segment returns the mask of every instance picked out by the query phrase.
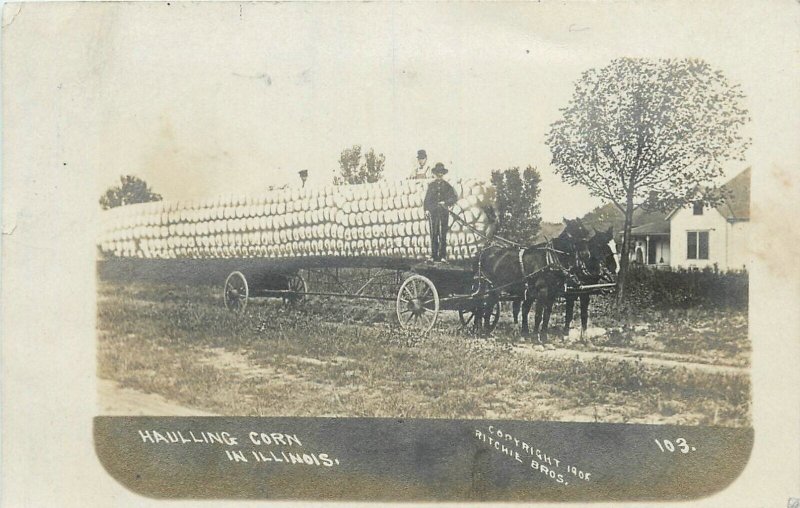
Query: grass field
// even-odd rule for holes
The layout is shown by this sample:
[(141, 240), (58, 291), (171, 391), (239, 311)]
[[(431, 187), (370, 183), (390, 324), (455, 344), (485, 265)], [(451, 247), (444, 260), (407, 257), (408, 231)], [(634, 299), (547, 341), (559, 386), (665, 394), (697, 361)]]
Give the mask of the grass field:
[(604, 333), (583, 344), (563, 342), (555, 352), (538, 352), (529, 343), (521, 344), (507, 314), (491, 339), (478, 339), (459, 331), (453, 312), (429, 336), (414, 336), (393, 326), (390, 305), (366, 305), (319, 299), (291, 307), (274, 300), (255, 301), (241, 317), (224, 310), (215, 288), (100, 282), (98, 297), (98, 376), (127, 388), (160, 395), (183, 406), (226, 415), (407, 417), (416, 418), (472, 418), (686, 424), (741, 426), (750, 424), (749, 348), (746, 313), (729, 311), (667, 313), (634, 315), (624, 325), (603, 314), (600, 303), (594, 310), (593, 326), (604, 326)]

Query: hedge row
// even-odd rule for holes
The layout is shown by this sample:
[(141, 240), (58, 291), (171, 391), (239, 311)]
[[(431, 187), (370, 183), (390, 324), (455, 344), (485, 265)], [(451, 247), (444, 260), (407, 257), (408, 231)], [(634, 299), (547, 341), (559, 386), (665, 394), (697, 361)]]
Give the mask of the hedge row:
[(745, 309), (748, 305), (748, 273), (743, 271), (720, 271), (715, 268), (707, 268), (700, 270), (677, 269), (673, 270), (656, 270), (644, 267), (631, 266), (626, 282), (626, 302), (637, 307), (649, 307), (662, 309), (695, 307)]

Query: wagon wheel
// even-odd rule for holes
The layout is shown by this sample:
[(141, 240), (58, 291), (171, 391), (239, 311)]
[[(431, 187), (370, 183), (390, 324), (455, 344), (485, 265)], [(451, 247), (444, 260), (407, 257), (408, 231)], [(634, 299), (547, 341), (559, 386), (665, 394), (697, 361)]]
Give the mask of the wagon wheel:
[(307, 290), (307, 284), (304, 278), (299, 273), (287, 276), (287, 288), (291, 293), (283, 299), (285, 303), (294, 304), (304, 302), (306, 297)]
[(238, 313), (242, 313), (247, 305), (249, 294), (249, 289), (247, 281), (244, 275), (240, 271), (235, 271), (230, 273), (225, 282), (223, 297), (226, 309)]
[(402, 284), (398, 292), (396, 303), (396, 312), (399, 323), (403, 328), (415, 330), (421, 333), (427, 333), (433, 328), (438, 316), (440, 305), (438, 292), (432, 281), (421, 275), (416, 274), (407, 278)]
[[(466, 309), (459, 309), (458, 311), (462, 329), (474, 323), (474, 320), (476, 316), (476, 310), (473, 306)], [(487, 332), (493, 331), (496, 326), (499, 319), (501, 309), (500, 306), (500, 302), (496, 302), (491, 314), (488, 326)]]

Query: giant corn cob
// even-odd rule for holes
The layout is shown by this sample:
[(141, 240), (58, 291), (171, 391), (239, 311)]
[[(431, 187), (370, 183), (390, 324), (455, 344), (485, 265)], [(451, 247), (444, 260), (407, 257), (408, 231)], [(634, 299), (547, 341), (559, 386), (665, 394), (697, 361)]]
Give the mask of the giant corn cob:
[[(99, 247), (106, 256), (153, 259), (278, 258), (341, 256), (366, 256), (422, 259), (430, 254), (429, 226), (422, 205), (428, 181), (416, 180), (357, 185), (331, 186), (319, 189), (278, 189), (251, 196), (230, 196), (188, 201), (161, 201), (118, 207), (104, 212)], [(462, 180), (453, 185), (460, 198), (452, 210), (471, 227), (464, 227), (457, 221), (451, 221), (451, 231), (448, 237), (448, 255), (455, 259), (466, 259), (474, 255), (485, 240), (474, 231), (484, 233), (488, 224), (483, 208), (493, 204), (484, 183), (473, 180)]]

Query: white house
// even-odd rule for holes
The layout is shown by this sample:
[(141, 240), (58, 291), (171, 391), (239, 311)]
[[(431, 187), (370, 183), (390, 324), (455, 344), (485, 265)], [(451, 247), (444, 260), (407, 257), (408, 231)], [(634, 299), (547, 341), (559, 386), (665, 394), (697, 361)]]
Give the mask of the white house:
[(705, 207), (699, 203), (676, 209), (666, 216), (632, 228), (631, 260), (658, 267), (702, 268), (715, 265), (722, 270), (735, 270), (746, 269), (748, 262), (748, 245), (751, 169), (747, 168), (724, 185), (728, 195), (724, 203), (716, 207)]

